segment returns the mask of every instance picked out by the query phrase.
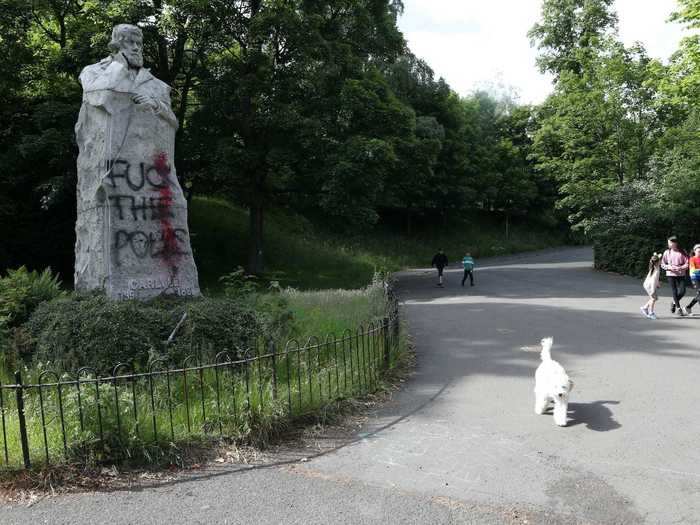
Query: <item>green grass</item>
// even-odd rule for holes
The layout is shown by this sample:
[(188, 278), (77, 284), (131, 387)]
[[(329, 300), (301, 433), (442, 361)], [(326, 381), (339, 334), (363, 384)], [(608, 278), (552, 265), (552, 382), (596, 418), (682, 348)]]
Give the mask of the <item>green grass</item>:
[[(513, 226), (508, 241), (504, 235), (503, 224), (488, 214), (452, 221), (447, 226), (427, 229), (410, 236), (385, 229), (378, 228), (361, 235), (347, 236), (323, 232), (301, 217), (277, 210), (268, 213), (265, 225), (265, 255), (268, 279), (279, 280), (283, 287), (289, 286), (303, 290), (318, 289), (361, 288), (369, 283), (375, 271), (393, 271), (414, 267), (428, 267), (437, 248), (443, 248), (452, 261), (458, 261), (467, 250), (476, 258), (513, 253), (560, 245), (567, 241), (562, 231), (520, 224)], [(220, 199), (198, 197), (192, 200), (189, 212), (193, 247), (203, 289), (215, 294), (220, 288), (219, 277), (245, 265), (247, 256), (248, 218), (247, 212)]]
[(347, 330), (353, 331), (372, 320), (379, 320), (384, 316), (383, 297), (383, 287), (374, 285), (363, 289), (347, 290), (300, 291), (291, 289), (284, 290), (283, 295), (287, 300), (294, 317), (295, 333), (302, 334), (342, 334)]
[[(152, 383), (145, 377), (102, 382), (98, 389), (93, 378), (83, 377), (79, 397), (75, 381), (62, 384), (60, 403), (56, 385), (44, 387), (40, 396), (37, 386), (24, 391), (24, 399), (31, 461), (34, 466), (72, 462), (83, 464), (121, 462), (152, 463), (171, 462), (183, 444), (203, 442), (220, 436), (262, 444), (294, 420), (312, 413), (331, 403), (375, 391), (380, 388), (385, 352), (389, 352), (394, 364), (400, 355), (398, 347), (387, 347), (378, 325), (373, 325), (371, 333), (354, 333), (344, 338), (311, 339), (306, 343), (288, 345), (286, 354), (281, 348), (275, 358), (261, 355), (253, 361), (202, 370), (178, 371), (156, 377)], [(4, 421), (7, 443), (0, 434), (0, 468), (16, 469), (22, 466), (19, 423), (13, 391), (5, 390)], [(8, 461), (4, 456), (5, 443), (8, 451)], [(64, 425), (59, 416), (62, 409)]]

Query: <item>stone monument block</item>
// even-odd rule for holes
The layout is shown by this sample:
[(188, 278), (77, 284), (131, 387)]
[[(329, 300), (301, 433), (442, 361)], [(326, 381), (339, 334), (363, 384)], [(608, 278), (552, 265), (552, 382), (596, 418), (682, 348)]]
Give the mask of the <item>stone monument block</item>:
[(177, 178), (174, 163), (174, 144), (178, 122), (171, 108), (169, 87), (142, 67), (142, 34), (137, 26), (119, 25), (114, 28), (110, 45), (115, 53), (100, 62), (86, 67), (79, 76), (84, 95), (76, 130), (79, 149), (78, 168), (75, 281), (76, 290), (102, 289), (113, 299), (146, 299), (161, 295), (195, 296), (200, 294), (197, 270), (193, 258), (187, 221), (187, 202)]

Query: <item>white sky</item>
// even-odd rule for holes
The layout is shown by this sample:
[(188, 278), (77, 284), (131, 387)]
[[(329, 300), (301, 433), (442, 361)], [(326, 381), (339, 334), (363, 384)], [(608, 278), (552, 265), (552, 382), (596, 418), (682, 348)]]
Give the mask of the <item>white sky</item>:
[[(404, 0), (405, 12), (398, 22), (412, 52), (427, 62), (438, 77), (443, 76), (453, 89), (461, 95), (467, 95), (476, 89), (491, 85), (512, 86), (518, 92), (520, 103), (540, 103), (551, 91), (550, 79), (539, 73), (535, 64), (536, 50), (530, 46), (526, 33), (539, 18), (542, 0)], [(628, 46), (637, 40), (643, 42), (650, 56), (667, 60), (684, 34), (680, 25), (665, 22), (676, 7), (676, 0), (616, 0), (620, 37)]]

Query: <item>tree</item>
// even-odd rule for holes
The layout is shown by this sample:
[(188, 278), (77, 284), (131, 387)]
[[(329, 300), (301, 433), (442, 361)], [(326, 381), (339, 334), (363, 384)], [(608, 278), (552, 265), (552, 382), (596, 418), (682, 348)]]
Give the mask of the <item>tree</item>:
[(556, 1), (545, 2), (543, 9), (544, 22), (534, 27), (530, 34), (539, 41), (541, 66), (556, 74), (555, 91), (538, 111), (539, 127), (534, 136), (533, 153), (538, 171), (556, 178), (561, 196), (558, 205), (568, 211), (570, 220), (574, 226), (586, 229), (608, 193), (630, 181), (645, 177), (660, 129), (658, 109), (655, 103), (660, 63), (650, 60), (640, 45), (628, 49), (614, 39), (616, 15), (609, 9), (609, 1)]
[(597, 55), (599, 51), (616, 31), (617, 17), (612, 8), (613, 0), (544, 0), (541, 13), (541, 21), (535, 24), (528, 34), (532, 44), (536, 46), (540, 52), (537, 61), (541, 70), (552, 73), (557, 81), (564, 72), (582, 75), (589, 61)]
[[(334, 3), (272, 0), (252, 0), (236, 2), (218, 2), (217, 9), (226, 29), (218, 35), (214, 50), (207, 60), (209, 76), (200, 92), (201, 106), (196, 117), (201, 140), (217, 142), (217, 163), (203, 163), (200, 178), (214, 173), (220, 189), (250, 210), (250, 230), (249, 271), (259, 273), (264, 269), (263, 248), (264, 208), (294, 198), (298, 203), (312, 198), (327, 211), (353, 221), (373, 221), (371, 205), (377, 191), (381, 190), (383, 163), (392, 162), (393, 151), (385, 136), (394, 133), (390, 127), (397, 124), (399, 133), (405, 130), (410, 108), (401, 108), (376, 70), (375, 64), (393, 61), (405, 44), (395, 25), (395, 15), (400, 3), (383, 0), (345, 0)], [(223, 129), (209, 124), (212, 120), (227, 123)]]
[(0, 0), (0, 86), (5, 98), (0, 110), (0, 227), (5, 241), (0, 246), (0, 268), (19, 265), (52, 266), (65, 276), (72, 274), (75, 210), (75, 165), (77, 152), (72, 132), (82, 96), (77, 78), (82, 68), (105, 57), (112, 25), (125, 22), (139, 25), (145, 36), (144, 60), (156, 76), (172, 85), (173, 108), (180, 122), (176, 146), (177, 173), (186, 191), (220, 195), (250, 210), (249, 272), (264, 272), (264, 221), (268, 208), (289, 206), (329, 228), (350, 232), (363, 230), (393, 215), (400, 217), (409, 233), (419, 221), (443, 222), (477, 208), (508, 217), (551, 206), (551, 169), (546, 176), (535, 176), (531, 125), (549, 115), (482, 92), (462, 99), (422, 61), (411, 55), (395, 22), (404, 5), (400, 0), (95, 0)]

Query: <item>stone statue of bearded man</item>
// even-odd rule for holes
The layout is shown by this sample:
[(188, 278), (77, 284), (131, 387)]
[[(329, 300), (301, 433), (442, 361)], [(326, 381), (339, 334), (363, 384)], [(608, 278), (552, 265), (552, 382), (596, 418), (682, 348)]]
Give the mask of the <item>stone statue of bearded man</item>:
[(178, 122), (171, 108), (169, 85), (155, 78), (143, 65), (143, 34), (137, 26), (121, 24), (114, 27), (110, 44), (112, 54), (98, 63), (85, 67), (80, 76), (83, 93), (83, 101), (75, 131), (79, 148), (78, 167), (78, 213), (76, 229), (75, 289), (80, 290), (101, 289), (114, 299), (145, 299), (161, 295), (199, 295), (197, 271), (192, 254), (187, 223), (187, 204), (176, 176), (174, 164), (174, 143)]

